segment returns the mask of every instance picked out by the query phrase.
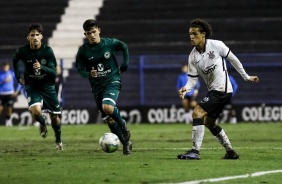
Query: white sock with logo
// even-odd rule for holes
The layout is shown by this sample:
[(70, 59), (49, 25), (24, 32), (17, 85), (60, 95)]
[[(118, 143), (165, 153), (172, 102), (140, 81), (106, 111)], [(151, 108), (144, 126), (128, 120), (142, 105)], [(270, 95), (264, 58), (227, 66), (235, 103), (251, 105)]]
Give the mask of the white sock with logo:
[(200, 147), (201, 147), (205, 131), (205, 126), (203, 125), (195, 125), (197, 126), (193, 126), (192, 131), (192, 136), (193, 144), (192, 149), (194, 149), (200, 151)]
[(233, 149), (230, 142), (228, 137), (223, 129), (215, 136), (215, 137), (218, 142), (227, 150), (225, 151), (229, 151), (233, 150)]

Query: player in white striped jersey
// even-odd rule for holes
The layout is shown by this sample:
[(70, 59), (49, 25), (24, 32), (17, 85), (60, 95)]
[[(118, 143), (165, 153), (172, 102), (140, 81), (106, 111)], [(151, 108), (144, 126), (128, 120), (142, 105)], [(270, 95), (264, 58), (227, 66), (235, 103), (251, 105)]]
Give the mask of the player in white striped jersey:
[(200, 159), (199, 153), (204, 135), (205, 125), (225, 149), (226, 153), (223, 159), (238, 159), (239, 155), (234, 151), (228, 138), (223, 129), (217, 125), (216, 120), (219, 116), (224, 106), (232, 96), (232, 86), (229, 80), (225, 59), (226, 58), (238, 72), (242, 76), (244, 80), (252, 83), (260, 81), (257, 76), (249, 76), (245, 71), (240, 61), (222, 41), (209, 39), (212, 33), (212, 28), (207, 22), (201, 19), (195, 19), (190, 22), (189, 32), (191, 43), (194, 47), (189, 56), (188, 67), (188, 74), (190, 78), (185, 86), (179, 90), (179, 96), (183, 99), (186, 93), (192, 90), (197, 83), (199, 74), (203, 78), (208, 88), (208, 92), (205, 98), (195, 107), (192, 115), (193, 119), (192, 138), (193, 142), (192, 149), (183, 154), (178, 154), (177, 159)]

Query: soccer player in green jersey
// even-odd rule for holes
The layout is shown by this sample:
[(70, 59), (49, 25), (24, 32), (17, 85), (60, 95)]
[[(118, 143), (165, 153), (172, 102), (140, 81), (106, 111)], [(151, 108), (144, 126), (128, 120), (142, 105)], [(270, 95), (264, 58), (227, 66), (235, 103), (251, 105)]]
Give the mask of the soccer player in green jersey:
[[(95, 101), (103, 119), (108, 125), (112, 133), (117, 135), (123, 145), (123, 154), (126, 155), (130, 154), (132, 147), (130, 140), (130, 132), (127, 127), (125, 122), (122, 118), (116, 105), (116, 102), (121, 89), (121, 82), (120, 77), (121, 73), (127, 70), (129, 57), (128, 49), (127, 45), (123, 42), (113, 38), (101, 38), (100, 35), (101, 30), (95, 20), (89, 19), (83, 23), (84, 34), (89, 41), (85, 43), (79, 48), (76, 58), (76, 67), (80, 75), (85, 78), (89, 79)], [(119, 68), (115, 55), (119, 50), (123, 53), (123, 62)]]
[[(55, 89), (56, 68), (57, 64), (52, 48), (48, 46), (43, 44), (41, 41), (43, 37), (43, 27), (39, 24), (31, 24), (28, 29), (27, 39), (30, 43), (17, 49), (15, 54), (13, 58), (13, 62), (15, 75), (18, 82), (25, 86), (28, 101), (29, 109), (31, 113), (34, 120), (40, 123), (40, 134), (43, 138), (47, 138), (47, 129), (44, 117), (42, 115), (42, 110), (46, 111), (49, 113), (53, 130), (55, 134), (56, 149), (63, 150), (63, 145), (61, 139), (61, 124), (59, 115), (61, 114), (60, 106)], [(19, 61), (23, 62), (24, 68), (24, 76), (21, 76), (19, 65)], [(43, 100), (43, 105), (41, 108), (41, 103)]]

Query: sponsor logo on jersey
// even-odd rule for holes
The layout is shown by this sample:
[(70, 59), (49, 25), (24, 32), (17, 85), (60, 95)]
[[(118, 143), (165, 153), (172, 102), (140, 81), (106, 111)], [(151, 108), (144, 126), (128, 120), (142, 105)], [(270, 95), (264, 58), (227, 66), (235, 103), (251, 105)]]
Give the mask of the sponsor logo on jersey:
[(212, 65), (208, 67), (207, 68), (207, 69), (201, 71), (205, 74), (208, 74), (213, 72), (215, 69), (217, 65), (213, 65), (215, 64)]
[(101, 77), (105, 76), (109, 73), (111, 73), (111, 69), (105, 70), (104, 65), (101, 63), (100, 62), (97, 66), (97, 70), (98, 72), (97, 73), (97, 77)]
[(214, 59), (215, 57), (214, 51), (209, 51), (211, 52), (207, 53), (209, 55), (209, 59)]
[(107, 51), (104, 53), (104, 57), (107, 59), (110, 58), (111, 54), (109, 51)]
[(103, 71), (104, 69), (104, 65), (100, 63), (97, 65), (97, 70), (99, 71)]
[(35, 71), (34, 69), (34, 74), (37, 75), (41, 75), (41, 70), (40, 69), (36, 69)]

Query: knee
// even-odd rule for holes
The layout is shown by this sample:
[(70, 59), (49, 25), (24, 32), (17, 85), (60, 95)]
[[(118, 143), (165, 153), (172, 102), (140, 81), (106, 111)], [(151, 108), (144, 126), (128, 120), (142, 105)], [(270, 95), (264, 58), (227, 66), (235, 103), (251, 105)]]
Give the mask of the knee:
[(207, 116), (205, 118), (205, 126), (211, 131), (217, 126), (216, 121), (216, 119), (211, 118)]
[(36, 118), (42, 115), (41, 111), (31, 111), (32, 116), (35, 118)]
[(60, 119), (58, 115), (56, 114), (57, 115), (52, 114), (54, 115), (50, 115), (51, 123), (53, 125), (59, 125), (60, 123)]
[(111, 115), (113, 113), (114, 107), (112, 105), (104, 104), (102, 106), (103, 111), (108, 115)]
[(199, 118), (204, 118), (207, 114), (207, 112), (202, 109), (198, 104), (194, 109), (192, 114), (192, 118), (194, 119)]

